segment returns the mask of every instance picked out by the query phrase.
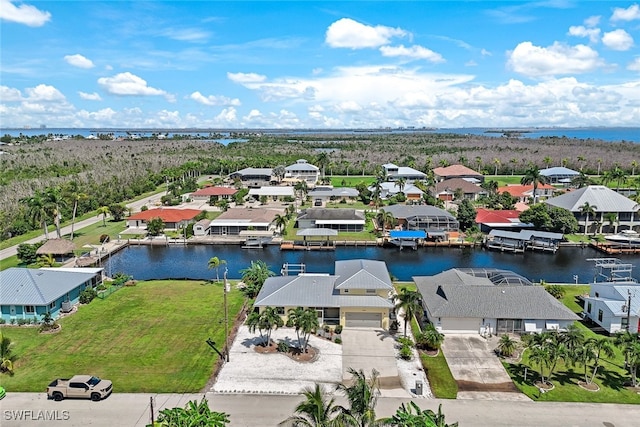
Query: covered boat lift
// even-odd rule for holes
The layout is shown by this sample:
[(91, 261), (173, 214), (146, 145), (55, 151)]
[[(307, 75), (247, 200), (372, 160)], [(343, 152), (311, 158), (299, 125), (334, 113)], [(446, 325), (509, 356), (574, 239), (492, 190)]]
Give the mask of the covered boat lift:
[(554, 233), (542, 231), (530, 230), (522, 230), (519, 232), (515, 232), (500, 230), (492, 230), (485, 241), (485, 246), (490, 249), (520, 253), (526, 250), (534, 250), (547, 251), (555, 253), (559, 246), (559, 243), (564, 236), (560, 233)]
[(389, 232), (390, 238), (390, 243), (391, 243), (399, 247), (401, 250), (406, 247), (416, 250), (420, 240), (424, 240), (426, 237), (426, 232), (421, 230), (393, 230)]
[(308, 228), (297, 231), (296, 236), (303, 237), (302, 245), (304, 249), (309, 250), (313, 248), (322, 249), (335, 249), (335, 242), (329, 239), (338, 235), (338, 231), (333, 229), (325, 228)]
[(246, 239), (242, 247), (245, 248), (263, 248), (263, 245), (271, 242), (273, 238), (273, 231), (269, 230), (243, 230), (239, 232), (239, 236), (247, 238)]

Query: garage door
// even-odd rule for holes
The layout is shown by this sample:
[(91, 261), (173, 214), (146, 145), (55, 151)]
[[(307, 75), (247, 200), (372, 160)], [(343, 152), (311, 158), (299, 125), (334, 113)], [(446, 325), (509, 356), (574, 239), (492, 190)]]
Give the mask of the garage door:
[(381, 313), (352, 313), (346, 312), (346, 327), (381, 327), (381, 323), (382, 317)]
[(453, 333), (457, 332), (462, 333), (478, 333), (481, 325), (481, 319), (473, 318), (442, 318), (441, 322), (442, 330), (445, 334), (446, 332)]

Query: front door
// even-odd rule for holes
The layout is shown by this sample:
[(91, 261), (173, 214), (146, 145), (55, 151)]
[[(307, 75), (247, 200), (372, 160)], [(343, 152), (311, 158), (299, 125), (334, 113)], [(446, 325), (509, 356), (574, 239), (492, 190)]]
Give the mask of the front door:
[(15, 317), (16, 315), (16, 307), (13, 305), (11, 305), (10, 308), (10, 315), (11, 317)]

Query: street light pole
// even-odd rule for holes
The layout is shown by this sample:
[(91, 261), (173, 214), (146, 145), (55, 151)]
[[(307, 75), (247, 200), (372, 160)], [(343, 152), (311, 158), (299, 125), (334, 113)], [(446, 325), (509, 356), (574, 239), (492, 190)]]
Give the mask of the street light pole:
[(631, 307), (631, 291), (632, 290), (628, 289), (628, 293), (627, 312), (627, 319), (626, 330), (627, 332), (630, 331), (630, 327)]
[(225, 361), (229, 363), (229, 358), (228, 337), (229, 333), (228, 332), (228, 309), (227, 294), (229, 291), (229, 284), (227, 278), (228, 268), (225, 267), (224, 278), (224, 313), (225, 335)]

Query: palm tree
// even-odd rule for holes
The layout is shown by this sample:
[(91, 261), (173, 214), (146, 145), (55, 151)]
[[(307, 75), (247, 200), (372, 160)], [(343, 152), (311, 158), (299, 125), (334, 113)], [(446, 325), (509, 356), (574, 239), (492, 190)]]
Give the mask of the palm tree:
[(407, 337), (407, 325), (413, 318), (417, 314), (421, 312), (422, 308), (420, 301), (420, 294), (416, 291), (412, 291), (405, 287), (402, 287), (396, 299), (396, 304), (395, 308), (397, 312), (401, 310), (404, 312), (404, 336)]
[(368, 380), (362, 369), (357, 371), (351, 367), (347, 369), (351, 375), (350, 386), (343, 384), (338, 384), (336, 390), (341, 391), (345, 396), (349, 404), (349, 408), (339, 407), (340, 413), (337, 418), (339, 425), (350, 425), (362, 427), (373, 425), (377, 422), (376, 417), (375, 408), (380, 394), (378, 377), (380, 373), (373, 368), (371, 376)]
[(266, 263), (261, 260), (256, 261), (251, 261), (251, 266), (240, 271), (242, 275), (242, 281), (245, 285), (243, 291), (248, 298), (255, 298), (259, 292), (266, 279), (275, 275), (275, 273), (271, 271)]
[(444, 340), (445, 336), (437, 330), (435, 326), (431, 322), (425, 326), (423, 331), (415, 338), (419, 346), (423, 346), (430, 350), (439, 350)]
[(577, 188), (581, 188), (592, 184), (593, 180), (588, 176), (581, 171), (579, 175), (572, 179), (571, 184)]
[(329, 162), (330, 159), (328, 154), (324, 150), (317, 155), (316, 159), (316, 163), (321, 166), (322, 174), (323, 179), (325, 176), (325, 170), (326, 166)]
[(593, 382), (596, 374), (599, 367), (601, 355), (603, 355), (610, 358), (614, 356), (614, 352), (613, 347), (611, 341), (607, 337), (603, 337), (597, 338), (594, 337), (587, 340), (585, 345), (592, 348), (594, 365), (591, 377), (589, 383)]
[(631, 164), (632, 170), (632, 176), (635, 176), (635, 171), (638, 166), (638, 162), (636, 160), (632, 160), (630, 164)]
[(271, 340), (270, 338), (273, 331), (284, 325), (282, 318), (277, 313), (276, 309), (273, 307), (265, 307), (260, 314), (260, 323), (262, 327), (266, 332), (266, 341), (264, 345), (266, 346), (270, 345)]
[(274, 219), (274, 223), (276, 227), (280, 234), (282, 234), (283, 229), (287, 226), (288, 219), (286, 215), (277, 214)]
[(508, 334), (501, 335), (498, 345), (498, 349), (501, 355), (508, 357), (512, 356), (516, 349), (517, 342), (511, 338)]
[(12, 375), (13, 373), (13, 363), (17, 357), (12, 354), (12, 350), (13, 344), (10, 338), (2, 334), (4, 333), (0, 329), (0, 372), (6, 372)]
[(109, 210), (108, 206), (101, 206), (101, 207), (97, 209), (97, 215), (103, 215), (103, 227), (106, 227), (106, 217), (109, 212)]
[(500, 161), (498, 158), (494, 158), (493, 160), (494, 166), (494, 175), (498, 175), (498, 169), (500, 165), (501, 162)]
[(589, 202), (585, 202), (583, 205), (578, 208), (578, 209), (582, 214), (586, 215), (584, 235), (586, 236), (587, 235), (588, 225), (590, 215), (594, 215), (595, 216), (597, 208), (597, 206), (589, 204)]
[(66, 200), (62, 197), (62, 193), (60, 187), (50, 187), (45, 191), (43, 201), (44, 199), (45, 207), (49, 214), (53, 216), (57, 237), (61, 238), (60, 222), (61, 216), (61, 208), (66, 205)]
[(400, 193), (403, 193), (406, 185), (406, 178), (399, 178), (396, 182), (396, 186), (397, 186)]
[(294, 186), (294, 190), (299, 193), (299, 196), (301, 200), (301, 204), (304, 204), (304, 201), (306, 197), (306, 195), (308, 191), (308, 187), (306, 181), (298, 181)]
[(38, 259), (38, 265), (41, 267), (51, 267), (55, 266), (56, 262), (55, 257), (51, 254), (42, 254)]
[(273, 170), (272, 172), (274, 176), (278, 179), (278, 182), (281, 182), (286, 172), (286, 167), (283, 165), (277, 165)]
[(526, 170), (524, 175), (521, 180), (521, 185), (526, 185), (533, 184), (533, 203), (535, 204), (537, 201), (537, 196), (536, 192), (539, 184), (544, 184), (548, 183), (548, 177), (542, 175), (537, 167), (531, 166)]
[(219, 259), (217, 256), (213, 256), (215, 257), (210, 258), (208, 262), (208, 269), (214, 269), (215, 267), (216, 273), (216, 282), (218, 283), (220, 282), (219, 275), (219, 269), (220, 265), (226, 264), (226, 260)]
[(448, 424), (446, 423), (444, 414), (442, 412), (442, 406), (440, 403), (437, 414), (430, 409), (422, 410), (414, 401), (409, 401), (406, 407), (403, 402), (392, 417), (382, 420), (383, 425), (394, 427), (421, 427), (425, 426), (436, 427), (458, 427), (458, 423)]
[(548, 169), (553, 161), (551, 157), (547, 156), (545, 158), (544, 156), (543, 162), (545, 165)]
[(47, 219), (48, 217), (44, 201), (41, 192), (37, 192), (32, 196), (25, 199), (21, 199), (21, 202), (25, 202), (27, 205), (27, 214), (30, 219), (32, 224), (42, 226), (44, 231), (45, 239), (49, 240), (48, 232)]
[(376, 179), (372, 185), (373, 189), (372, 194), (374, 200), (374, 204), (376, 209), (379, 207), (381, 198), (382, 189), (382, 181), (378, 179)]
[(637, 380), (637, 372), (640, 367), (640, 333), (633, 333), (626, 331), (617, 334), (614, 341), (617, 346), (621, 349), (625, 357), (625, 365), (632, 377), (632, 384), (635, 388), (638, 385)]
[(337, 426), (334, 417), (339, 411), (339, 407), (335, 405), (335, 398), (331, 398), (327, 401), (327, 397), (323, 392), (320, 385), (316, 383), (314, 388), (306, 388), (303, 393), (305, 400), (301, 402), (295, 407), (295, 413), (299, 415), (292, 416), (278, 424), (281, 426), (302, 427), (324, 427)]
[(320, 327), (316, 311), (312, 308), (303, 309), (302, 307), (297, 307), (297, 308), (289, 310), (287, 326), (291, 326), (295, 328), (297, 334), (300, 351), (307, 352), (308, 344), (311, 333)]
[(614, 228), (614, 229), (613, 233), (616, 234), (617, 233), (619, 221), (618, 214), (614, 212), (609, 212), (604, 215), (604, 216), (607, 221), (608, 221), (609, 225), (610, 228)]
[[(72, 221), (71, 227), (70, 240), (73, 240), (74, 236), (75, 221), (77, 212), (78, 205), (79, 201), (88, 199), (88, 195), (77, 190), (76, 185), (71, 187), (70, 191), (70, 196), (73, 202)], [(72, 183), (76, 183), (73, 180)]]

